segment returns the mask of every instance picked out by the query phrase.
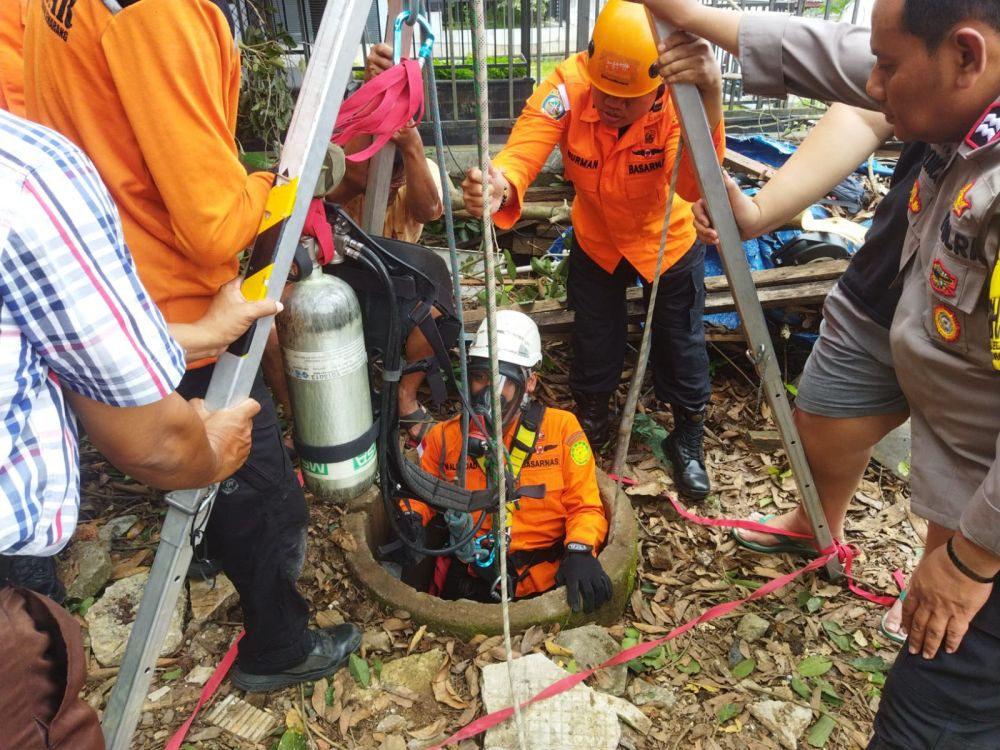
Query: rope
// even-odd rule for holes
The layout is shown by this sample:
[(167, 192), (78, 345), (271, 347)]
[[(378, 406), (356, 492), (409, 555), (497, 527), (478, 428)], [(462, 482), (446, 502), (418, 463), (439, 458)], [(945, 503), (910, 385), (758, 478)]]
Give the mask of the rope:
[[(443, 138), (433, 56), (424, 67), (428, 77), (429, 101), (431, 107), (436, 159), (439, 168), (446, 233), (449, 251), (455, 303), (455, 314), (459, 323), (458, 354), (460, 367), (459, 384), (466, 402), (468, 399), (468, 376), (460, 264), (458, 257), (449, 177), (445, 159)], [(459, 461), (456, 471), (456, 481), (459, 486), (465, 486), (468, 445), (469, 413), (464, 408), (461, 413), (461, 432), (462, 440)]]
[(512, 702), (520, 749), (527, 750), (526, 734), (519, 700), (515, 688), (512, 662), (513, 658), (509, 616), (509, 597), (513, 592), (508, 591), (507, 558), (507, 534), (506, 479), (499, 369), (496, 334), (496, 286), (493, 223), (490, 211), (492, 186), (490, 181), (488, 79), (485, 53), (486, 43), (484, 0), (473, 0), (474, 13), (473, 56), (475, 63), (475, 85), (477, 100), (478, 153), (483, 185), (483, 239), (484, 267), (486, 278), (487, 312), (492, 410), (494, 417), (494, 466), (497, 476), (499, 507), (494, 531), (500, 557), (500, 586), (504, 644)]
[(651, 288), (642, 338), (638, 357), (623, 410), (618, 432), (618, 437), (612, 472), (616, 477), (616, 496), (621, 491), (623, 471), (630, 442), (635, 413), (650, 353), (654, 311), (662, 270), (662, 266), (679, 171), (684, 149), (684, 141), (679, 140), (671, 175), (670, 185), (661, 234), (656, 269)]

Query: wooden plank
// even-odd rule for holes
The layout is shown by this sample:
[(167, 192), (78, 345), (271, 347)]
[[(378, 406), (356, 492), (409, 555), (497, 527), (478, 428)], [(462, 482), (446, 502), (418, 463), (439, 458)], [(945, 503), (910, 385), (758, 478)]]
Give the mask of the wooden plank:
[[(840, 277), (847, 266), (848, 260), (834, 260), (784, 268), (769, 269), (751, 272), (754, 283), (760, 291), (761, 302), (766, 306), (778, 306), (785, 303), (795, 303), (812, 304), (825, 298), (834, 281)], [(706, 277), (706, 312), (723, 312), (735, 309), (732, 299), (728, 293), (729, 285), (726, 276)], [(510, 305), (505, 307), (518, 310), (535, 316), (539, 314), (564, 310), (564, 303), (554, 300), (543, 300), (527, 305)], [(485, 308), (465, 311), (464, 318), (467, 328), (474, 330), (485, 317)], [(634, 302), (642, 298), (642, 287), (631, 287), (626, 292), (627, 301)], [(763, 291), (781, 286), (795, 287), (793, 292), (781, 293)]]
[[(782, 307), (790, 305), (818, 304), (822, 302), (836, 283), (834, 279), (760, 289), (758, 297), (763, 307)], [(574, 320), (574, 312), (562, 307), (562, 303), (546, 301), (536, 304), (530, 309), (525, 306), (506, 306), (505, 309), (519, 309), (532, 317), (543, 333), (550, 334), (566, 332), (571, 328)], [(731, 295), (727, 291), (707, 294), (705, 313), (734, 312), (736, 308)], [(485, 315), (485, 311), (477, 309), (464, 312), (464, 319), (467, 330), (474, 332)], [(629, 299), (627, 309), (628, 320), (639, 320), (646, 315), (640, 299)]]
[(747, 438), (752, 448), (756, 451), (765, 452), (769, 453), (784, 447), (780, 434), (777, 430), (749, 430), (747, 433)]
[(741, 172), (759, 178), (770, 179), (777, 172), (776, 168), (727, 148), (724, 157), (724, 166), (733, 170)]

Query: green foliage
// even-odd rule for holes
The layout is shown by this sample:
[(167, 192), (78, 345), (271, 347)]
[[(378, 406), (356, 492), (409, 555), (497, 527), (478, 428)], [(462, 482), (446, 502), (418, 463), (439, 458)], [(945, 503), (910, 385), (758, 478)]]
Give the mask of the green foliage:
[(352, 653), (349, 658), (349, 672), (361, 688), (367, 688), (371, 682), (371, 672), (368, 663), (356, 654)]
[(836, 721), (828, 714), (822, 714), (821, 716), (813, 726), (808, 735), (806, 741), (812, 747), (820, 748), (824, 747), (829, 739), (832, 732), (836, 725)]
[[(468, 55), (463, 60), (456, 60), (435, 59), (434, 64), (435, 77), (437, 81), (455, 80), (474, 80), (476, 76), (476, 70), (472, 56)], [(497, 56), (487, 58), (487, 80), (506, 80), (510, 78), (516, 79), (528, 77), (528, 67), (521, 58), (516, 58), (512, 61), (508, 56)]]
[(753, 672), (756, 667), (756, 663), (754, 659), (746, 659), (736, 664), (730, 671), (734, 679), (741, 680), (749, 676)]
[(282, 735), (274, 750), (308, 750), (308, 744), (307, 739), (304, 734), (293, 730), (287, 730)]
[(265, 150), (275, 154), (279, 151), (294, 108), (294, 100), (288, 79), (287, 56), (295, 47), (294, 39), (284, 30), (271, 31), (269, 20), (274, 11), (270, 6), (258, 5), (259, 0), (252, 0), (246, 5), (257, 16), (258, 24), (248, 26), (239, 45), (241, 57), (241, 84), (238, 109), (236, 136), (241, 145), (261, 141)]
[(845, 652), (853, 650), (853, 642), (851, 636), (845, 632), (841, 624), (832, 620), (824, 620), (822, 624), (823, 629), (840, 650)]
[(727, 703), (720, 708), (715, 715), (719, 726), (737, 717), (742, 711), (742, 706), (739, 704), (731, 703)]
[(810, 656), (801, 661), (797, 667), (797, 671), (804, 677), (815, 677), (824, 674), (832, 668), (833, 664), (829, 658), (822, 656)]
[(162, 674), (161, 679), (164, 681), (172, 681), (177, 679), (181, 677), (183, 672), (181, 668), (179, 667), (167, 671)]
[(65, 605), (66, 609), (71, 613), (85, 616), (90, 608), (95, 602), (95, 597), (91, 596), (83, 599), (70, 598), (66, 600)]

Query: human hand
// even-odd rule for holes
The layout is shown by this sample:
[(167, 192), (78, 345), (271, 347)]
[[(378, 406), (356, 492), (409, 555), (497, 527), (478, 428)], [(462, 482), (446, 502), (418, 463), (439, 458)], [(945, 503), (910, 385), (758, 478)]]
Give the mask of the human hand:
[(579, 612), (581, 608), (581, 596), (583, 601), (583, 611), (589, 613), (598, 608), (612, 597), (612, 583), (600, 563), (590, 550), (584, 551), (568, 551), (565, 555), (556, 576), (556, 584), (566, 584), (567, 599), (573, 612)]
[(645, 4), (652, 15), (676, 29), (684, 29), (688, 27), (690, 16), (699, 10), (699, 0), (645, 0)]
[[(727, 174), (723, 173), (724, 180), (736, 223), (741, 233), (741, 239), (749, 239), (759, 236), (763, 231), (761, 224), (762, 217), (760, 207), (753, 199), (742, 192), (736, 182)], [(694, 226), (700, 241), (705, 244), (718, 245), (719, 241), (718, 233), (709, 214), (705, 203), (703, 198), (692, 205), (694, 220)]]
[(721, 101), (722, 87), (722, 73), (711, 46), (706, 40), (682, 31), (675, 31), (658, 45), (660, 75), (668, 85), (685, 84), (695, 84), (705, 98), (716, 97)]
[(404, 151), (408, 149), (418, 149), (422, 155), (423, 151), (423, 144), (418, 130), (411, 121), (410, 123), (396, 131), (390, 139), (398, 148)]
[(207, 438), (215, 458), (215, 466), (211, 483), (222, 481), (232, 475), (243, 465), (250, 451), (252, 430), (252, 419), (260, 410), (260, 404), (252, 398), (248, 398), (231, 407), (208, 412), (202, 399), (193, 399), (189, 402), (203, 421)]
[[(934, 658), (943, 642), (946, 653), (952, 653), (958, 649), (972, 619), (985, 603), (992, 592), (993, 584), (977, 583), (959, 571), (949, 558), (946, 545), (942, 545), (925, 554), (907, 586), (907, 595), (903, 605), (902, 630), (908, 633), (907, 648), (911, 654), (921, 653), (927, 659)], [(974, 558), (969, 548), (975, 546), (963, 539), (965, 546), (956, 543), (956, 552), (963, 561), (971, 565)], [(956, 533), (956, 541), (962, 536)]]
[(200, 330), (203, 348), (215, 352), (207, 356), (218, 356), (231, 343), (244, 333), (255, 320), (281, 312), (283, 305), (279, 302), (268, 300), (248, 301), (243, 297), (240, 287), (240, 279), (236, 278), (222, 286), (203, 317), (195, 324)]
[(367, 63), (365, 71), (365, 81), (370, 80), (394, 65), (393, 61), (394, 57), (393, 50), (388, 44), (383, 43), (379, 43), (372, 46), (367, 57)]
[[(474, 218), (481, 218), (483, 214), (484, 196), (483, 179), (481, 169), (477, 167), (471, 167), (462, 183), (464, 207)], [(491, 188), (490, 214), (497, 213), (506, 190), (509, 193), (510, 186), (502, 171), (489, 164), (489, 176)]]

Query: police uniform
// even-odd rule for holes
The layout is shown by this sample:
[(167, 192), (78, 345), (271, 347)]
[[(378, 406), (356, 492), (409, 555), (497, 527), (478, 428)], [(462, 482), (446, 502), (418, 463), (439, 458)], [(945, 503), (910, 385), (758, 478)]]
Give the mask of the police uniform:
[[(592, 99), (585, 51), (562, 61), (528, 100), (503, 150), (493, 160), (512, 186), (507, 201), (493, 219), (500, 228), (512, 227), (521, 213), (522, 198), (555, 146), (560, 147), (565, 178), (573, 183), (576, 194), (571, 211), (574, 234), (568, 283), (568, 299), (576, 314), (573, 339), (574, 357), (570, 374), (571, 389), (586, 393), (611, 393), (618, 387), (625, 353), (625, 290), (639, 277), (648, 285), (654, 277), (671, 172), (680, 139), (680, 128), (670, 97), (662, 95), (649, 111), (621, 133), (602, 124)], [(704, 306), (704, 248), (696, 243), (690, 202), (699, 198), (694, 173), (687, 161), (682, 163), (671, 216), (655, 315), (653, 339), (653, 372), (656, 393), (659, 399), (693, 409), (702, 407), (709, 398), (708, 370), (702, 319)], [(720, 161), (724, 152), (723, 126), (720, 122), (713, 135)]]
[[(890, 332), (892, 355), (899, 381), (910, 405), (912, 435), (911, 488), (914, 511), (948, 529), (959, 529), (969, 540), (1000, 556), (1000, 470), (995, 468), (1000, 425), (1000, 377), (992, 360), (989, 283), (1000, 242), (996, 198), (1000, 191), (1000, 99), (984, 111), (960, 143), (929, 145), (907, 202), (908, 231), (902, 248), (899, 279), (902, 289)], [(996, 588), (974, 619), (956, 654), (940, 653), (931, 661), (903, 650), (891, 671), (876, 720), (871, 750), (893, 748), (1000, 747), (1000, 594)], [(871, 63), (868, 34), (849, 25), (750, 13), (740, 23), (740, 47), (744, 54), (760, 54), (759, 41), (780, 35), (783, 61), (804, 72), (806, 90), (817, 96), (874, 108), (863, 91)]]
[[(548, 558), (532, 564), (516, 566), (518, 578), (516, 597), (522, 597), (554, 588), (563, 547), (572, 542), (588, 545), (597, 553), (607, 534), (608, 525), (596, 480), (596, 464), (588, 442), (575, 416), (571, 412), (547, 407), (541, 421), (534, 450), (522, 467), (517, 482), (518, 487), (545, 486), (543, 498), (522, 497), (512, 515), (509, 548), (510, 555), (531, 561), (530, 551), (546, 552), (557, 545), (557, 555), (537, 555)], [(424, 439), (421, 465), (423, 470), (454, 482), (462, 443), (460, 419), (456, 418), (433, 426)], [(477, 490), (486, 488), (486, 477), (476, 462), (470, 459), (466, 471), (466, 489)], [(419, 512), (426, 526), (435, 513), (426, 504), (415, 500), (410, 503), (412, 511)], [(516, 429), (516, 420), (507, 431), (505, 442), (509, 449)], [(486, 518), (482, 533), (490, 531), (492, 518)], [(452, 560), (452, 567), (462, 564)]]

